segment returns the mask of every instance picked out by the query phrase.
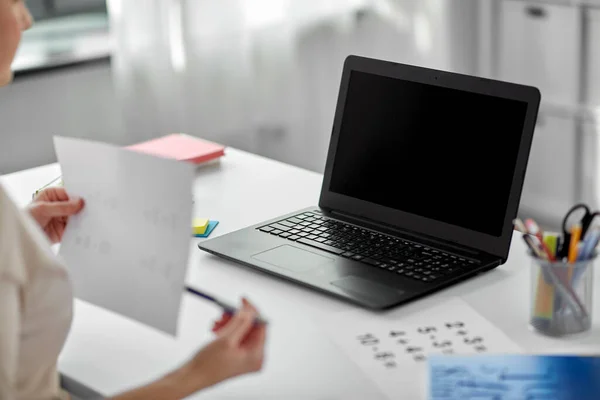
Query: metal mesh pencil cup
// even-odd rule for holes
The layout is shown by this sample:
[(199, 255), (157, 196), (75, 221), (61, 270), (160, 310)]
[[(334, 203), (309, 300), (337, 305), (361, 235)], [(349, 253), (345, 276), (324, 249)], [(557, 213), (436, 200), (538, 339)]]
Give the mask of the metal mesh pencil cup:
[(594, 265), (597, 259), (595, 253), (593, 258), (571, 264), (567, 262), (551, 262), (536, 257), (529, 253), (532, 262), (531, 275), (531, 285), (530, 324), (533, 329), (540, 333), (550, 336), (562, 336), (585, 332), (591, 328), (592, 320), (593, 282)]

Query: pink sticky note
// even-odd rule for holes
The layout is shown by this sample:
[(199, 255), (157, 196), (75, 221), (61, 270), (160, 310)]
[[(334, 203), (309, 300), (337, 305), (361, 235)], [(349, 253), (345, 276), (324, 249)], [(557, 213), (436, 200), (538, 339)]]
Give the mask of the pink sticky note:
[(181, 161), (185, 161), (198, 164), (215, 159), (224, 155), (224, 146), (184, 134), (175, 133), (155, 139), (126, 147), (127, 149), (166, 158), (171, 158)]

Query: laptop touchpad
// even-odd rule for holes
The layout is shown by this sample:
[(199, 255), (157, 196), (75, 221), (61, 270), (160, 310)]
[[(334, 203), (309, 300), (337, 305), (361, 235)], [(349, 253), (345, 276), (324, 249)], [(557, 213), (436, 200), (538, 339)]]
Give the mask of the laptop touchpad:
[(311, 271), (317, 268), (335, 261), (333, 258), (327, 257), (289, 245), (285, 245), (260, 253), (253, 255), (252, 258), (289, 271), (300, 273)]
[(338, 280), (332, 281), (331, 284), (350, 294), (361, 298), (375, 306), (384, 306), (398, 302), (405, 292), (374, 281), (355, 276), (348, 276)]

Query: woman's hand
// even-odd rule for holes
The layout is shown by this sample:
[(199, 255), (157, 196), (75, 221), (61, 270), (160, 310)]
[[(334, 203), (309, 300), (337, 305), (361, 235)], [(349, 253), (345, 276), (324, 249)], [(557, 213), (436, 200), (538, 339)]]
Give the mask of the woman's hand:
[(242, 308), (232, 317), (224, 315), (222, 319), (215, 324), (213, 331), (217, 333), (217, 338), (211, 343), (199, 351), (189, 363), (188, 367), (195, 371), (198, 377), (206, 386), (210, 386), (230, 378), (249, 373), (257, 372), (262, 369), (264, 358), (264, 349), (266, 338), (266, 325), (258, 325), (254, 322), (258, 314), (256, 309), (244, 298)]
[(69, 217), (78, 213), (83, 209), (84, 205), (83, 199), (74, 197), (69, 197), (65, 189), (58, 187), (52, 187), (39, 192), (33, 201), (26, 209), (46, 234), (51, 243), (59, 243), (62, 239)]

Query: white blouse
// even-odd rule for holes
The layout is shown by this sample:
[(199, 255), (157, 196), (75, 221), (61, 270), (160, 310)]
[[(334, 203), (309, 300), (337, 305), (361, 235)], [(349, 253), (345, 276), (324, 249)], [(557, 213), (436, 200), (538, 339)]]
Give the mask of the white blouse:
[(48, 240), (43, 232), (29, 215), (19, 210), (0, 186), (0, 400), (53, 399), (60, 398), (60, 393), (57, 369), (57, 359), (66, 339), (72, 321), (73, 293), (66, 269), (52, 251)]

